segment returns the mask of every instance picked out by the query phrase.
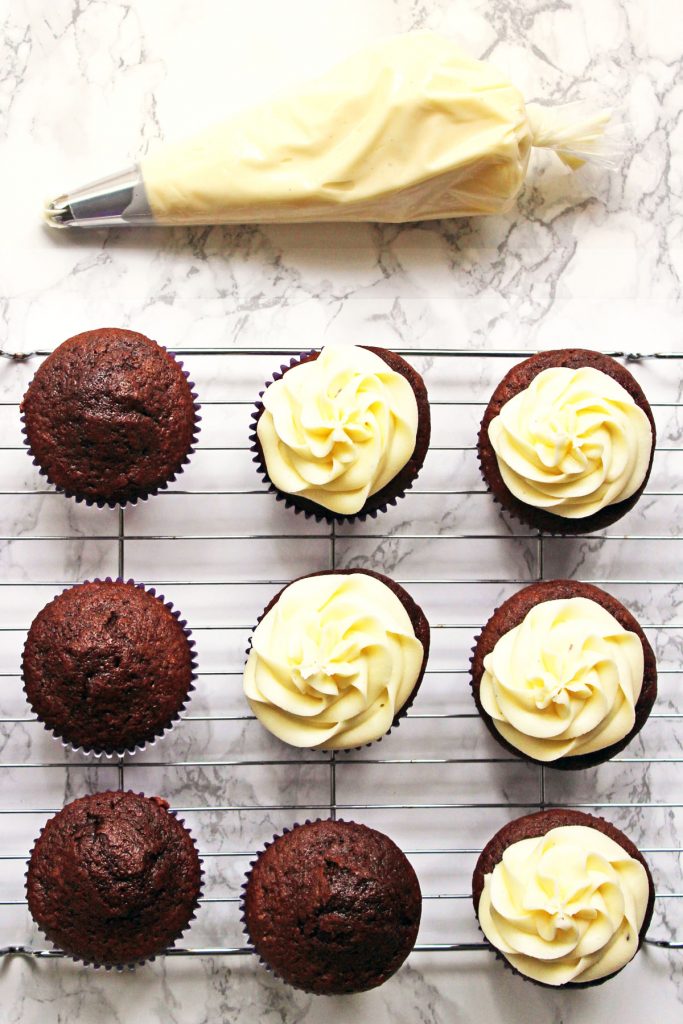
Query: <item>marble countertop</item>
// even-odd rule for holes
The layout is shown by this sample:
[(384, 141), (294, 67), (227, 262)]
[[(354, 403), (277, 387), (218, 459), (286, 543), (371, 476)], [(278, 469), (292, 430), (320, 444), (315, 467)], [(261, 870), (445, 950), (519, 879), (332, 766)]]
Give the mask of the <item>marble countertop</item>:
[[(128, 326), (190, 353), (185, 361), (207, 404), (200, 449), (171, 491), (125, 513), (125, 574), (162, 587), (195, 627), (202, 676), (187, 719), (145, 755), (125, 763), (125, 784), (183, 806), (207, 856), (209, 899), (235, 896), (251, 850), (296, 818), (321, 812), (329, 798), (330, 767), (322, 755), (303, 766), (252, 721), (240, 721), (239, 669), (249, 625), (268, 599), (272, 583), (330, 564), (330, 532), (288, 514), (266, 494), (220, 495), (219, 490), (259, 489), (246, 452), (218, 449), (245, 446), (245, 405), (272, 368), (273, 358), (193, 355), (192, 349), (306, 347), (339, 340), (414, 350), (521, 350), (572, 345), (628, 353), (683, 352), (681, 277), (683, 273), (683, 27), (678, 0), (348, 0), (323, 4), (315, 0), (194, 0), (0, 2), (3, 20), (0, 96), (5, 242), (0, 253), (0, 348), (14, 352), (50, 349), (72, 334), (102, 324)], [(625, 121), (626, 154), (618, 171), (568, 174), (548, 160), (537, 160), (516, 209), (505, 217), (401, 226), (362, 225), (49, 233), (38, 220), (42, 198), (129, 164), (154, 138), (179, 136), (324, 67), (379, 36), (421, 27), (443, 31), (507, 71), (529, 100), (584, 98), (618, 106)], [(538, 772), (518, 762), (486, 763), (499, 752), (478, 720), (423, 717), (470, 711), (464, 668), (473, 636), (496, 602), (539, 573), (539, 540), (500, 516), (481, 487), (471, 444), (481, 407), (509, 360), (414, 355), (434, 401), (434, 447), (415, 493), (379, 520), (343, 532), (335, 544), (338, 564), (378, 567), (409, 585), (436, 627), (431, 669), (413, 716), (372, 752), (372, 759), (449, 758), (460, 752), (480, 761), (470, 765), (359, 764), (352, 754), (337, 770), (337, 801), (409, 849), (427, 897), (420, 943), (478, 941), (468, 900), (434, 897), (466, 893), (473, 855), (428, 855), (427, 848), (478, 847), (514, 812), (489, 804), (532, 806), (538, 798)], [(4, 1017), (9, 1024), (117, 1021), (186, 1024), (249, 1022), (530, 1022), (679, 1020), (683, 1001), (683, 952), (647, 947), (615, 981), (588, 991), (552, 993), (515, 978), (486, 952), (418, 953), (382, 988), (364, 996), (322, 999), (292, 991), (259, 968), (252, 957), (163, 958), (133, 973), (92, 972), (65, 960), (1, 959)], [(546, 801), (602, 806), (649, 854), (659, 894), (651, 936), (683, 940), (682, 861), (683, 818), (681, 799), (681, 697), (680, 528), (683, 499), (680, 362), (644, 359), (632, 365), (655, 408), (660, 447), (647, 494), (628, 518), (599, 537), (543, 542), (543, 572), (604, 582), (648, 626), (662, 669), (657, 715), (625, 753), (635, 758), (559, 779), (547, 772)], [(23, 859), (48, 810), (84, 792), (118, 785), (116, 767), (83, 763), (30, 720), (18, 674), (23, 634), (35, 613), (63, 583), (118, 571), (118, 513), (85, 508), (49, 492), (21, 448), (16, 405), (39, 360), (0, 363), (0, 503), (0, 809), (4, 810), (0, 876), (0, 945), (42, 944), (22, 902)], [(241, 945), (234, 904), (205, 903), (185, 945)], [(361, 809), (372, 803), (473, 803), (464, 811)], [(227, 767), (216, 762), (262, 760), (286, 763)], [(224, 813), (207, 810), (219, 804), (247, 809)], [(243, 534), (258, 533), (246, 558)], [(427, 491), (480, 491), (441, 497)]]

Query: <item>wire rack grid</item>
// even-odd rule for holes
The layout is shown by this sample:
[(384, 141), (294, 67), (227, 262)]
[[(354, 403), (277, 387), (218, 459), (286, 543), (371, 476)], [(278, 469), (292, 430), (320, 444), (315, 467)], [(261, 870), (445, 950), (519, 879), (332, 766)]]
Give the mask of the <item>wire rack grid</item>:
[[(245, 427), (258, 387), (295, 349), (178, 349), (199, 389), (205, 428), (191, 465), (170, 489), (142, 505), (109, 511), (85, 508), (54, 493), (28, 464), (18, 427), (18, 402), (42, 352), (7, 356), (0, 382), (3, 461), (0, 490), (11, 527), (0, 538), (2, 625), (0, 728), (0, 816), (8, 827), (0, 861), (0, 914), (5, 916), (0, 952), (49, 959), (63, 954), (42, 944), (29, 919), (22, 885), (27, 851), (44, 818), (81, 792), (116, 786), (164, 794), (194, 828), (211, 882), (202, 900), (214, 923), (200, 940), (168, 951), (170, 956), (238, 956), (249, 953), (238, 926), (239, 887), (244, 867), (271, 832), (306, 816), (344, 815), (385, 829), (407, 852), (421, 875), (429, 926), (415, 953), (487, 950), (472, 919), (467, 879), (487, 837), (509, 817), (551, 805), (608, 812), (614, 823), (628, 828), (654, 866), (658, 890), (655, 945), (678, 949), (682, 923), (669, 908), (683, 906), (683, 803), (671, 798), (680, 779), (683, 710), (674, 693), (680, 676), (679, 626), (670, 602), (678, 584), (676, 507), (683, 509), (683, 448), (679, 443), (679, 376), (683, 353), (610, 354), (636, 364), (659, 424), (654, 474), (636, 512), (598, 537), (545, 537), (499, 515), (478, 476), (474, 450), (476, 427), (491, 390), (508, 366), (531, 353), (396, 349), (421, 369), (430, 389), (434, 430), (428, 461), (413, 490), (389, 512), (350, 527), (320, 525), (284, 509), (256, 478)], [(588, 784), (505, 755), (487, 735), (469, 698), (467, 659), (474, 637), (496, 603), (527, 582), (571, 574), (610, 589), (628, 604), (635, 594), (642, 624), (660, 650), (660, 699), (643, 736), (608, 766), (578, 774)], [(266, 736), (238, 698), (244, 647), (258, 611), (277, 588), (309, 570), (365, 565), (387, 572), (425, 603), (437, 648), (419, 697), (401, 728), (381, 743), (349, 755), (294, 752)], [(65, 750), (28, 714), (17, 666), (26, 629), (34, 612), (63, 587), (94, 575), (109, 574), (157, 586), (181, 608), (196, 636), (200, 661), (198, 693), (172, 733), (140, 755), (100, 762)], [(254, 769), (260, 781), (223, 800)], [(226, 593), (236, 622), (222, 618)]]

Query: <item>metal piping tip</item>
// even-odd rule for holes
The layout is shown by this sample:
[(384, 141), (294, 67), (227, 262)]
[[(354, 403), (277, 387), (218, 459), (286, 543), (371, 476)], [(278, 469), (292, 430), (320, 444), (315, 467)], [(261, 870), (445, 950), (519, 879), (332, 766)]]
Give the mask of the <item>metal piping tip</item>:
[(72, 192), (63, 194), (46, 202), (43, 213), (45, 222), (52, 228), (103, 228), (117, 226), (150, 225), (154, 223), (154, 218), (148, 202), (143, 180), (139, 168), (135, 166), (118, 173), (108, 176)]
[(48, 225), (54, 228), (66, 228), (73, 219), (73, 215), (68, 203), (68, 195), (62, 195), (46, 203), (43, 210), (43, 218)]

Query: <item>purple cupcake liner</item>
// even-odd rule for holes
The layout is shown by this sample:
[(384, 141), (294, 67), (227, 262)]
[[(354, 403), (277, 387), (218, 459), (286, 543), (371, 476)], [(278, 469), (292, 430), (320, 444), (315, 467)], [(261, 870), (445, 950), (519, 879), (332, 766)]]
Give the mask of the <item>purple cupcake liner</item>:
[(85, 497), (54, 483), (47, 472), (38, 461), (30, 445), (26, 429), (25, 415), (23, 410), (20, 414), (22, 440), (31, 459), (38, 471), (58, 493), (90, 507), (124, 508), (128, 505), (136, 505), (138, 501), (144, 501), (164, 490), (181, 475), (195, 452), (202, 419), (201, 408), (194, 382), (189, 379), (189, 372), (184, 369), (184, 362), (178, 358), (164, 346), (155, 342), (179, 367), (188, 384), (193, 402), (194, 416), (193, 433), (190, 447), (178, 466), (165, 481), (139, 495), (119, 501), (113, 499)]
[[(163, 798), (153, 798), (162, 802), (165, 806), (167, 812), (175, 818), (189, 837), (195, 850), (199, 864), (200, 874), (199, 890), (191, 913), (185, 926), (166, 949), (146, 958), (119, 964), (103, 964), (93, 961), (89, 961), (61, 950), (65, 958), (71, 960), (78, 965), (88, 967), (95, 970), (114, 971), (121, 973), (125, 971), (133, 971), (137, 968), (153, 962), (159, 957), (164, 956), (167, 951), (175, 948), (196, 918), (204, 893), (203, 887), (205, 876), (204, 863), (200, 856), (196, 840), (184, 819), (178, 818), (178, 812), (173, 810)], [(28, 866), (39, 838), (43, 833), (48, 822), (57, 816), (61, 812), (57, 811), (46, 822), (40, 829), (31, 849), (27, 861), (27, 869), (24, 874), (26, 893), (28, 882)], [(36, 926), (40, 932), (55, 949), (60, 949), (36, 921)], [(123, 791), (148, 799), (145, 794), (130, 789)]]
[[(103, 580), (97, 577), (92, 580), (86, 580), (63, 588), (62, 593), (93, 583), (113, 583), (125, 586), (132, 586), (143, 591), (162, 603), (176, 620), (183, 631), (190, 650), (191, 666), (190, 684), (186, 697), (176, 713), (165, 726), (156, 732), (152, 739), (145, 740), (123, 749), (114, 751), (94, 750), (75, 745), (66, 740), (55, 730), (51, 728), (36, 714), (37, 719), (48, 733), (60, 742), (63, 749), (96, 761), (118, 761), (125, 755), (132, 756), (156, 745), (159, 740), (167, 736), (181, 719), (181, 715), (186, 709), (196, 688), (198, 662), (195, 641), (186, 620), (181, 618), (181, 614), (163, 594), (157, 594), (156, 589), (137, 582), (131, 578), (127, 579), (107, 576)], [(28, 703), (33, 710), (23, 685), (23, 689)], [(23, 678), (23, 653), (22, 655), (22, 680)]]
[[(348, 515), (333, 512), (307, 499), (281, 491), (272, 483), (267, 470), (261, 447), (258, 441), (257, 426), (265, 405), (261, 400), (267, 389), (274, 382), (281, 379), (288, 370), (299, 364), (309, 356), (320, 353), (321, 349), (312, 349), (301, 353), (298, 357), (291, 357), (289, 364), (281, 364), (279, 371), (275, 371), (270, 379), (266, 381), (257, 401), (251, 417), (249, 438), (251, 445), (249, 449), (254, 455), (252, 460), (256, 465), (258, 474), (268, 486), (268, 492), (274, 494), (277, 501), (283, 502), (285, 507), (316, 521), (332, 524), (349, 524), (355, 522), (364, 522), (369, 517), (374, 520), (378, 514), (386, 512), (389, 507), (394, 507), (407, 491), (411, 490), (419, 472), (400, 489), (386, 499), (378, 506), (366, 511), (362, 509), (356, 513)], [(372, 499), (372, 494), (367, 501)]]
[[(398, 728), (407, 715), (414, 702), (421, 687), (427, 667), (429, 655), (429, 650), (423, 658), (423, 663), (419, 679), (405, 703), (396, 714), (388, 730), (377, 738), (359, 746), (339, 748), (329, 748), (313, 746), (299, 749), (315, 752), (331, 754), (346, 754), (356, 751), (361, 751), (380, 742)], [(272, 600), (259, 615), (252, 631), (245, 653), (247, 660), (251, 651), (253, 634), (262, 620), (273, 605)], [(357, 569), (325, 570), (320, 572), (306, 575), (326, 575), (334, 573), (340, 574), (367, 573), (367, 570)], [(279, 595), (290, 585), (300, 579), (308, 578), (304, 576), (293, 580), (278, 592)], [(274, 738), (288, 746), (287, 742), (280, 739), (266, 729)], [(262, 728), (267, 728), (259, 722)]]

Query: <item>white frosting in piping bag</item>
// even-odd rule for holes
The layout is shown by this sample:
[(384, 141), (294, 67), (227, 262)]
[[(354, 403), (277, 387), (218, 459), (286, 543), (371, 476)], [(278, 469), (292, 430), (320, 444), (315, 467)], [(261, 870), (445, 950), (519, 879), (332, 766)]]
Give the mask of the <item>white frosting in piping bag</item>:
[(553, 148), (568, 166), (578, 166), (598, 148), (609, 114), (603, 110), (577, 111), (574, 106), (526, 111), (522, 95), (495, 67), (467, 56), (450, 39), (426, 32), (414, 32), (381, 41), (294, 92), (240, 114), (185, 141), (160, 146), (141, 161), (140, 166), (149, 203), (157, 223), (170, 224), (323, 221), (375, 221), (396, 222), (505, 212), (511, 205), (525, 178), (531, 145)]

